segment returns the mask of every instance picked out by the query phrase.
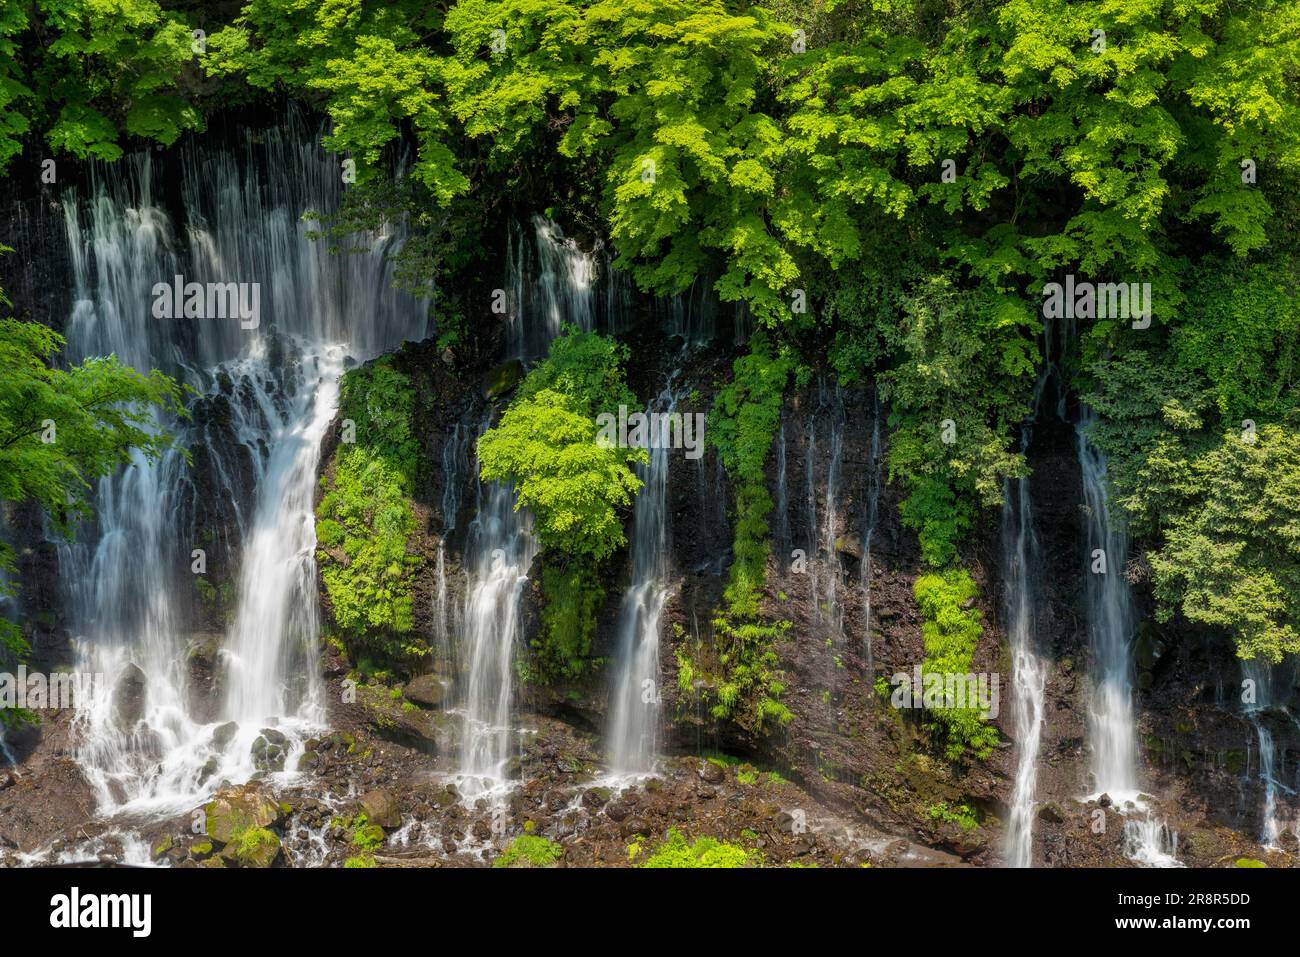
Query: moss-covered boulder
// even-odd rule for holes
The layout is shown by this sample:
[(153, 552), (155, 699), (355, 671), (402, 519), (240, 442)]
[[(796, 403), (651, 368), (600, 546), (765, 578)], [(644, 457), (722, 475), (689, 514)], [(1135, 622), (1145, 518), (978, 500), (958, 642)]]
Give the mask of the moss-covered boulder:
[(252, 828), (268, 828), (282, 823), (286, 814), (285, 807), (278, 802), (263, 788), (254, 782), (243, 786), (227, 788), (219, 791), (205, 808), (206, 836), (220, 844), (229, 844), (239, 833)]
[(228, 866), (243, 868), (268, 868), (283, 862), (284, 853), (281, 840), (275, 833), (264, 827), (251, 827), (236, 832), (229, 843), (221, 850), (221, 857)]

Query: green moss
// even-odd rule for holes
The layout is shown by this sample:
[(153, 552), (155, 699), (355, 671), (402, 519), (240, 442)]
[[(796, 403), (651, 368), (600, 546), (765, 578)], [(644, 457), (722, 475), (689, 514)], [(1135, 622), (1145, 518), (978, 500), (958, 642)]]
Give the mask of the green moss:
[(763, 866), (763, 857), (757, 850), (750, 850), (738, 845), (721, 842), (711, 837), (702, 837), (691, 843), (675, 828), (670, 828), (666, 838), (639, 866), (649, 868), (746, 868)]
[(222, 855), (242, 867), (268, 867), (278, 855), (281, 847), (280, 839), (270, 830), (260, 827), (249, 827), (236, 832), (223, 850)]
[(355, 660), (370, 654), (408, 664), (428, 653), (424, 638), (413, 634), (413, 588), (416, 572), (422, 561), (412, 545), (417, 523), (411, 498), (416, 476), (419, 449), (410, 429), (416, 395), (408, 377), (392, 368), (384, 359), (347, 372), (340, 383), (340, 420), (353, 422), (355, 442), (341, 442), (335, 454), (333, 474), (316, 509), (317, 558), (334, 620)]
[(1256, 859), (1246, 858), (1240, 858), (1235, 861), (1234, 866), (1238, 868), (1265, 868), (1268, 866), (1265, 863)]
[(373, 856), (366, 854), (348, 857), (343, 864), (344, 869), (365, 869), (376, 868), (377, 866)]
[(526, 834), (515, 838), (511, 843), (493, 863), (495, 868), (505, 868), (515, 866), (548, 867), (556, 863), (563, 855), (563, 849), (557, 844), (545, 838)]
[(963, 831), (971, 831), (977, 829), (979, 824), (974, 811), (966, 804), (951, 806), (946, 802), (939, 802), (931, 805), (927, 808), (927, 814), (931, 820), (957, 824)]
[[(974, 653), (982, 634), (981, 614), (978, 610), (964, 607), (978, 595), (978, 588), (968, 572), (961, 567), (921, 576), (915, 583), (914, 591), (923, 620), (922, 634), (925, 650), (923, 673), (963, 676), (971, 673)], [(955, 707), (948, 701), (947, 706), (926, 710), (926, 725), (943, 738), (945, 754), (954, 761), (969, 751), (981, 759), (989, 757), (998, 740), (997, 729), (985, 720), (977, 707)]]
[(596, 575), (595, 566), (590, 562), (575, 560), (559, 564), (546, 564), (542, 570), (541, 584), (544, 601), (540, 633), (531, 643), (537, 655), (539, 676), (546, 682), (559, 678), (576, 678), (589, 670), (592, 660), (589, 655), (591, 643), (596, 629), (596, 618), (606, 594)]

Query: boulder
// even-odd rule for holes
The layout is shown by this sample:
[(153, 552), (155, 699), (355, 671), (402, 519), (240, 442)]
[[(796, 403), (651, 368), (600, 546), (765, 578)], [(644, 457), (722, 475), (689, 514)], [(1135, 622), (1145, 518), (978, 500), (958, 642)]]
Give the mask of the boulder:
[(228, 844), (237, 833), (253, 828), (267, 828), (281, 823), (287, 812), (285, 806), (281, 805), (262, 787), (255, 783), (227, 788), (218, 792), (205, 808), (206, 835), (220, 844)]
[(280, 838), (273, 832), (263, 827), (254, 827), (237, 832), (230, 843), (223, 848), (220, 856), (227, 866), (241, 868), (267, 868), (283, 862), (283, 847)]
[(411, 680), (403, 689), (403, 696), (408, 700), (417, 705), (428, 708), (439, 708), (445, 699), (447, 690), (445, 680), (437, 675), (428, 674), (419, 676)]
[(259, 771), (267, 772), (284, 770), (288, 749), (288, 738), (274, 729), (262, 729), (251, 750), (255, 768)]
[(721, 784), (725, 778), (725, 772), (722, 766), (717, 764), (712, 761), (706, 760), (700, 769), (699, 774), (700, 778), (705, 782), (709, 784)]
[(359, 800), (360, 809), (365, 813), (368, 822), (375, 824), (387, 829), (392, 829), (400, 827), (402, 823), (401, 813), (397, 799), (388, 791), (381, 788), (367, 792)]
[(113, 713), (116, 724), (122, 731), (130, 731), (143, 718), (147, 680), (142, 670), (134, 664), (129, 664), (120, 676), (114, 689), (113, 704)]

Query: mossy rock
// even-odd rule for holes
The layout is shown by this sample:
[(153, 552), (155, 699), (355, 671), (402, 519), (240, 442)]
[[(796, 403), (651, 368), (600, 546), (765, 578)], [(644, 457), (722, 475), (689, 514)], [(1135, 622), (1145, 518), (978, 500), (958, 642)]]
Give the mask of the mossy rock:
[(237, 832), (222, 851), (221, 856), (229, 866), (244, 868), (267, 868), (273, 866), (283, 858), (283, 848), (280, 838), (273, 832), (263, 827), (251, 827)]
[(498, 365), (486, 373), (483, 380), (483, 392), (484, 398), (490, 401), (507, 394), (515, 389), (523, 379), (524, 373), (522, 362), (516, 358)]
[(1260, 868), (1267, 868), (1267, 864), (1256, 859), (1246, 858), (1243, 857), (1236, 860), (1234, 866), (1237, 868), (1249, 869)]
[(220, 844), (229, 844), (237, 833), (253, 828), (267, 828), (281, 823), (285, 815), (284, 807), (255, 783), (221, 790), (205, 808), (206, 836)]

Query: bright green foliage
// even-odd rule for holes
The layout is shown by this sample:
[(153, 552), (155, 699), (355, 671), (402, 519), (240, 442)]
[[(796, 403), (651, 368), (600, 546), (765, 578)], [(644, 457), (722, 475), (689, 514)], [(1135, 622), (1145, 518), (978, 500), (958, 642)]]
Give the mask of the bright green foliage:
[(516, 837), (506, 849), (493, 862), (494, 868), (506, 868), (514, 866), (549, 867), (561, 859), (563, 855), (563, 847), (543, 837), (525, 834)]
[(1300, 315), (1295, 296), (1293, 262), (1285, 257), (1249, 266), (1211, 261), (1204, 262), (1176, 324), (1145, 348), (1135, 348), (1091, 366), (1096, 385), (1086, 401), (1102, 416), (1091, 436), (1107, 457), (1115, 499), (1124, 508), (1135, 532), (1151, 541), (1150, 560), (1161, 621), (1178, 613), (1192, 622), (1222, 630), (1232, 637), (1242, 658), (1261, 655), (1275, 662), (1300, 649), (1300, 517), (1296, 498), (1300, 483), (1300, 436), (1295, 427), (1300, 404), (1297, 349)]
[(597, 414), (616, 411), (620, 404), (636, 409), (636, 400), (623, 382), (621, 364), (626, 359), (626, 348), (596, 334), (571, 330), (553, 343), (550, 356), (530, 372), (498, 424), (483, 435), (477, 447), (483, 481), (511, 481), (518, 490), (517, 508), (530, 508), (536, 519), (535, 529), (542, 547), (572, 558), (601, 562), (626, 542), (619, 510), (629, 505), (641, 484), (631, 467), (646, 457), (644, 449), (611, 447), (597, 441)]
[(368, 854), (363, 854), (350, 857), (346, 859), (343, 865), (343, 869), (372, 869), (377, 867), (374, 857)]
[(927, 813), (931, 820), (957, 824), (963, 831), (974, 831), (979, 825), (978, 819), (969, 805), (964, 804), (952, 807), (946, 802), (939, 802), (931, 805), (927, 809)]
[[(971, 673), (974, 652), (982, 634), (981, 614), (978, 610), (964, 608), (966, 602), (978, 596), (978, 588), (965, 568), (953, 568), (942, 572), (923, 575), (914, 583), (914, 591), (922, 618), (922, 637), (926, 653), (921, 675), (931, 674), (964, 676)], [(968, 750), (981, 759), (988, 757), (998, 740), (997, 730), (982, 717), (978, 708), (968, 707), (958, 708), (949, 700), (943, 708), (926, 709), (927, 724), (943, 737), (946, 756), (954, 760), (961, 758)]]
[(663, 842), (638, 865), (645, 868), (750, 868), (763, 867), (763, 855), (755, 850), (749, 850), (739, 845), (721, 842), (711, 837), (701, 837), (691, 843), (677, 828), (670, 828)]
[(411, 495), (414, 488), (418, 446), (410, 431), (415, 395), (409, 379), (382, 360), (346, 373), (340, 385), (340, 420), (351, 420), (355, 428), (355, 442), (338, 445), (332, 476), (317, 507), (317, 558), (336, 624), (352, 644), (402, 660), (424, 653), (420, 640), (406, 637), (413, 629), (412, 589), (420, 558), (411, 552), (410, 541), (417, 529)]
[(278, 853), (281, 845), (280, 839), (271, 831), (265, 828), (253, 826), (237, 830), (222, 853), (241, 866), (250, 867), (268, 866)]
[(540, 633), (533, 642), (542, 679), (579, 676), (590, 664), (588, 653), (604, 591), (598, 579), (598, 565), (626, 544), (622, 515), (642, 486), (632, 467), (647, 458), (644, 448), (620, 448), (600, 440), (597, 417), (604, 413), (617, 417), (619, 405), (636, 410), (640, 405), (624, 381), (622, 368), (628, 350), (611, 339), (570, 328), (552, 343), (549, 356), (528, 373), (498, 424), (481, 437), (478, 450), (482, 479), (513, 482), (518, 492), (517, 508), (530, 508), (535, 518), (534, 528), (543, 550), (542, 588), (545, 602)]
[(1177, 491), (1196, 504), (1168, 516), (1161, 547), (1150, 555), (1157, 599), (1163, 603), (1157, 617), (1166, 621), (1175, 608), (1191, 621), (1221, 628), (1235, 637), (1239, 654), (1247, 659), (1260, 655), (1276, 663), (1286, 654), (1300, 653), (1300, 433), (1268, 424), (1256, 433), (1227, 433), (1218, 445), (1182, 464)]
[(774, 354), (766, 336), (759, 332), (752, 341), (749, 354), (736, 360), (733, 367), (734, 380), (719, 392), (709, 423), (709, 439), (736, 485), (736, 506), (734, 555), (725, 596), (730, 614), (743, 618), (756, 618), (770, 550), (768, 520), (773, 503), (767, 488), (765, 464), (780, 422), (781, 408), (792, 365), (790, 358)]
[(33, 129), (42, 130), (47, 144), (57, 153), (114, 160), (122, 156), (121, 134), (140, 137), (170, 145), (185, 131), (203, 128), (202, 116), (182, 90), (182, 71), (195, 58), (191, 28), (178, 13), (166, 11), (154, 0), (38, 0), (26, 4), (8, 3), (0, 13), (0, 170), (21, 150), (20, 137)]
[[(0, 500), (15, 502), (31, 500), (43, 507), (54, 525), (66, 531), (89, 514), (93, 482), (140, 456), (157, 459), (171, 444), (170, 436), (158, 427), (159, 416), (184, 416), (181, 387), (157, 370), (145, 376), (122, 364), (113, 356), (92, 358), (70, 369), (51, 368), (65, 340), (43, 325), (0, 318)], [(28, 650), (16, 626), (0, 619), (0, 652), (22, 657)], [(13, 550), (0, 541), (0, 570), (15, 571)], [(0, 304), (8, 305), (1, 293)]]

